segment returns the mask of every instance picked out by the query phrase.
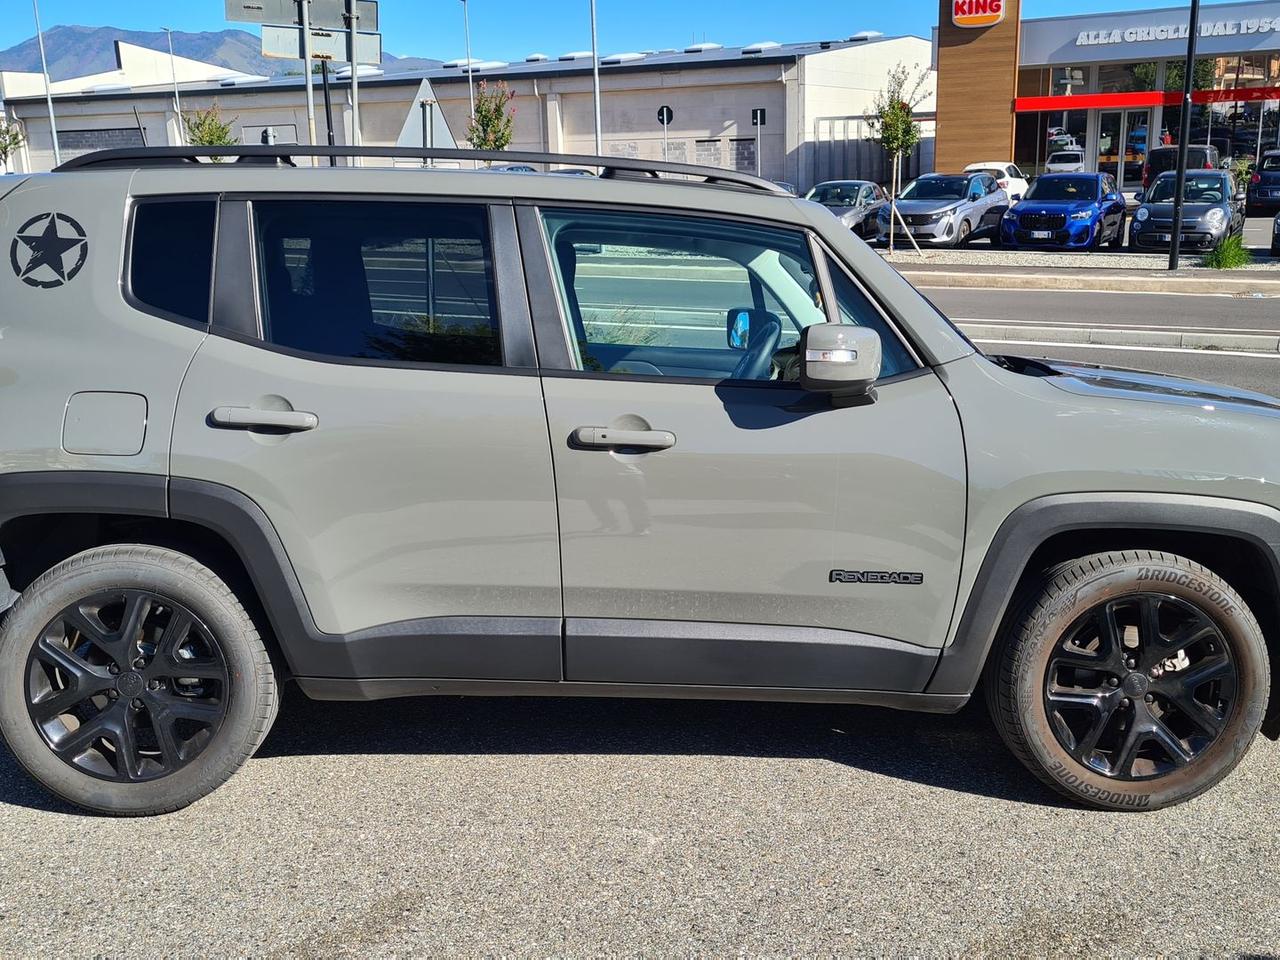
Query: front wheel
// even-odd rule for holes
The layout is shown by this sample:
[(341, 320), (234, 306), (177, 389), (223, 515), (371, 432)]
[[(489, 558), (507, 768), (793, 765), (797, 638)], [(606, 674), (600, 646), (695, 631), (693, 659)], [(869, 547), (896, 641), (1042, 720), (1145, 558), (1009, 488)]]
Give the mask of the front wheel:
[(1146, 550), (1097, 554), (1054, 568), (1027, 597), (986, 674), (986, 692), (991, 715), (1009, 747), (1038, 777), (1058, 791), (1085, 805), (1117, 810), (1154, 809), (1189, 800), (1216, 785), (1238, 764), (1261, 726), (1269, 690), (1270, 672), (1266, 645), (1258, 623), (1238, 593), (1215, 573), (1185, 558)]
[(958, 230), (956, 239), (954, 243), (954, 248), (959, 248), (966, 245), (972, 232), (972, 228), (968, 220), (962, 220)]
[(24, 591), (0, 629), (0, 733), (21, 766), (50, 792), (89, 811), (134, 816), (168, 812), (189, 805), (227, 780), (259, 746), (274, 720), (279, 700), (272, 665), (251, 619), (223, 581), (192, 558), (166, 549), (138, 545), (97, 548), (70, 558), (47, 572)]

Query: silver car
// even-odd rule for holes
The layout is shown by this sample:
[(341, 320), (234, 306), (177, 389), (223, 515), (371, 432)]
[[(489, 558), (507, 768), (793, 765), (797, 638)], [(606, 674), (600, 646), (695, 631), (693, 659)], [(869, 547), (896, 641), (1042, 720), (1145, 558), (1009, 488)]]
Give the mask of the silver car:
[(868, 239), (877, 233), (877, 214), (887, 203), (887, 195), (879, 185), (869, 181), (859, 180), (826, 181), (815, 186), (805, 195), (805, 199), (817, 202), (832, 212), (844, 225), (863, 238)]
[[(895, 238), (909, 243), (908, 233), (919, 244), (958, 247), (975, 238), (994, 235), (1002, 216), (1010, 204), (1008, 195), (991, 175), (979, 172), (955, 175), (927, 174), (911, 182), (898, 198), (897, 211), (902, 219), (893, 226)], [(888, 242), (890, 231), (890, 207), (886, 204), (877, 215), (877, 237), (883, 244)]]

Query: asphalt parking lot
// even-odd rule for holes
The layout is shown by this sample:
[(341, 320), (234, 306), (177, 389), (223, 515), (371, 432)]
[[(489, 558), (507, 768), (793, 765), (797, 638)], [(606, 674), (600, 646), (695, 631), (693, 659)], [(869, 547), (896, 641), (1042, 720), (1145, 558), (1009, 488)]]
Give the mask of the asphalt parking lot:
[(0, 955), (11, 957), (541, 955), (644, 954), (1188, 955), (1273, 955), (1280, 941), (1280, 849), (1274, 816), (1280, 749), (1261, 741), (1224, 786), (1187, 806), (1146, 815), (1102, 814), (1063, 805), (1009, 757), (978, 708), (951, 719), (850, 707), (695, 702), (434, 700), (357, 704), (313, 704), (294, 694), (259, 756), (227, 785), (191, 809), (165, 818), (127, 821), (85, 817), (50, 801), (0, 755)]

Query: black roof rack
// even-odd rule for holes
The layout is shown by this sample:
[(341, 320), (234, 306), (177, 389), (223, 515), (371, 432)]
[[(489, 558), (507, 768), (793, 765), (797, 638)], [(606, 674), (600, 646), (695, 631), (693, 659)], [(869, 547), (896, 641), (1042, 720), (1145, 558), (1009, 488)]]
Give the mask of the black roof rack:
[(413, 147), (369, 147), (285, 145), (254, 145), (219, 147), (147, 147), (104, 150), (71, 159), (58, 166), (54, 172), (100, 168), (135, 168), (147, 166), (202, 165), (204, 159), (227, 158), (237, 161), (294, 166), (293, 157), (337, 158), (372, 158), (465, 161), (508, 164), (517, 163), (559, 164), (583, 167), (599, 167), (604, 179), (662, 179), (664, 175), (698, 178), (704, 184), (790, 196), (785, 189), (765, 179), (735, 171), (688, 164), (648, 161), (626, 158), (511, 151), (482, 151), (459, 149), (425, 149)]

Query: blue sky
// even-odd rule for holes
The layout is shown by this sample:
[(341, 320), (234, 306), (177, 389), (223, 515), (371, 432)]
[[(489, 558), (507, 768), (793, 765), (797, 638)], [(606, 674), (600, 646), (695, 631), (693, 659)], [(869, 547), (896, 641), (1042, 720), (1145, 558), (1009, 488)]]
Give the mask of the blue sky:
[[(730, 45), (767, 40), (787, 41), (844, 37), (861, 30), (928, 35), (937, 18), (937, 0), (802, 0), (788, 3), (777, 0), (598, 0), (601, 54), (681, 45), (703, 38)], [(514, 60), (536, 50), (552, 55), (589, 47), (588, 0), (470, 0), (474, 57)], [(43, 25), (74, 24), (153, 30), (163, 25), (191, 31), (225, 29), (222, 0), (130, 0), (124, 3), (95, 0), (39, 0)], [(459, 0), (381, 0), (385, 48), (389, 53), (450, 59), (464, 54)], [(1024, 0), (1023, 17), (1110, 11), (1174, 5), (1160, 0)], [(35, 34), (27, 0), (5, 0), (7, 15), (0, 19), (0, 48), (6, 48)]]

